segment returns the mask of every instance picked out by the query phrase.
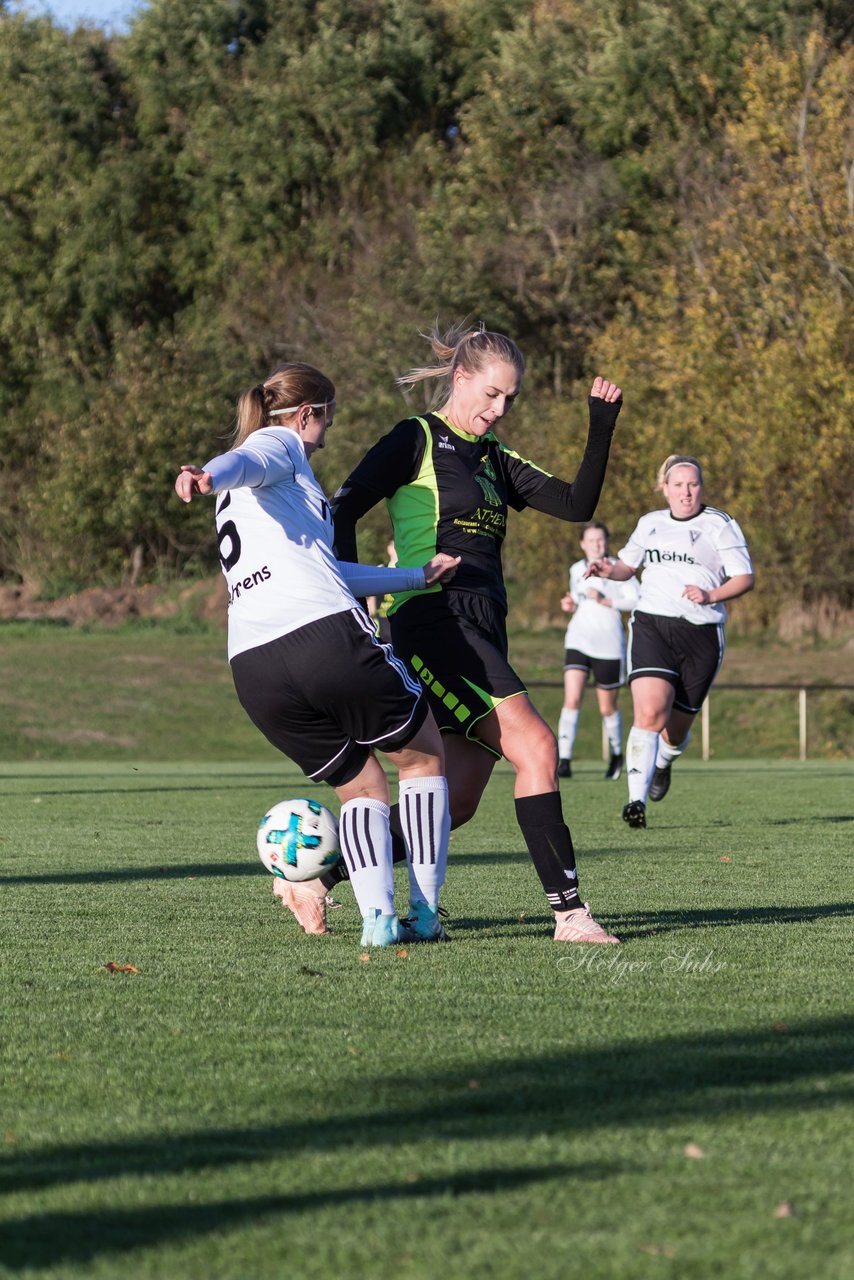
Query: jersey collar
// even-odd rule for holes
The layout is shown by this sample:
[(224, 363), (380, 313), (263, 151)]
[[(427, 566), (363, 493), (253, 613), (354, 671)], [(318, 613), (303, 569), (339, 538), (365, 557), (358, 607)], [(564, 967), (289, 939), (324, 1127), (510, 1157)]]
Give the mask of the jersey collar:
[(672, 512), (668, 512), (670, 520), (679, 523), (687, 523), (697, 518), (702, 515), (706, 508), (706, 504), (702, 504), (700, 510), (692, 516), (688, 517), (675, 517)]
[(465, 432), (456, 427), (446, 416), (437, 412), (432, 415), (445, 425), (458, 437), (469, 442), (475, 442), (486, 439), (495, 439), (494, 433), (490, 431), (481, 436)]

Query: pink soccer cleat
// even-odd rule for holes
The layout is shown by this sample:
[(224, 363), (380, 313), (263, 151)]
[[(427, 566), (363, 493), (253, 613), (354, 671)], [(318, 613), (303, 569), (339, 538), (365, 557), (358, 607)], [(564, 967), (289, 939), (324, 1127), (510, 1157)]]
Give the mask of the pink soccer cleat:
[(599, 944), (619, 944), (619, 939), (609, 933), (593, 918), (588, 905), (584, 903), (583, 908), (569, 911), (555, 912), (556, 927), (553, 940), (560, 942), (575, 942)]
[(291, 882), (280, 877), (273, 877), (273, 895), (290, 911), (307, 934), (325, 934), (331, 932), (326, 923), (327, 890), (319, 879), (302, 882)]

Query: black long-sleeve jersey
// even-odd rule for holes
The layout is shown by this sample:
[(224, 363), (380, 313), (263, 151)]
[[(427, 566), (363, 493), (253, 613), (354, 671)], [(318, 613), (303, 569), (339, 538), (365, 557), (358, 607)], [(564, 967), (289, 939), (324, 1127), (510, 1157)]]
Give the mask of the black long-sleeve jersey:
[[(519, 510), (529, 507), (568, 521), (586, 521), (593, 516), (602, 488), (613, 431), (621, 404), (589, 397), (590, 427), (584, 455), (574, 482), (564, 482), (521, 457), (490, 432), (481, 437), (461, 432), (439, 413), (404, 419), (374, 445), (334, 496), (332, 511), (335, 530), (335, 552), (341, 560), (357, 560), (356, 524), (381, 498), (386, 500), (392, 522), (398, 565), (421, 565), (440, 552), (463, 557), (453, 581), (453, 589), (487, 595), (506, 612), (507, 604), (500, 553), (506, 530), (508, 508)], [(390, 614), (414, 593), (398, 593)]]

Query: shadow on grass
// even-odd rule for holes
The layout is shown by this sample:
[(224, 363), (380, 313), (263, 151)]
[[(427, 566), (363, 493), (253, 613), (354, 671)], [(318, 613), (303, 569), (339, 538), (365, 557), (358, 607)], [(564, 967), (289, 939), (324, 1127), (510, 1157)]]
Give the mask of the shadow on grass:
[(777, 819), (765, 819), (766, 824), (770, 826), (779, 826), (828, 823), (833, 824), (842, 824), (854, 822), (854, 814), (846, 814), (832, 815), (823, 814)]
[(102, 1255), (197, 1237), (213, 1231), (224, 1231), (270, 1215), (304, 1213), (331, 1203), (340, 1205), (422, 1198), (492, 1194), (540, 1182), (574, 1177), (584, 1182), (601, 1180), (618, 1170), (616, 1166), (589, 1164), (575, 1166), (551, 1165), (505, 1169), (487, 1169), (422, 1180), (345, 1188), (189, 1205), (162, 1204), (138, 1209), (101, 1209), (78, 1213), (63, 1210), (0, 1222), (0, 1258), (11, 1270), (28, 1270), (62, 1264), (85, 1264)]
[[(592, 1136), (623, 1125), (656, 1125), (716, 1116), (828, 1108), (850, 1099), (851, 1091), (826, 1079), (850, 1068), (854, 1021), (840, 1018), (808, 1021), (783, 1033), (770, 1029), (633, 1041), (507, 1060), (475, 1058), (460, 1069), (364, 1079), (360, 1085), (361, 1111), (248, 1128), (205, 1130), (133, 1140), (60, 1146), (0, 1158), (0, 1191), (11, 1193), (128, 1177), (170, 1176), (275, 1160), (358, 1149), (365, 1163), (402, 1143), (419, 1144), (427, 1130), (440, 1143), (478, 1142)], [(405, 1184), (384, 1184), (189, 1206), (162, 1205), (141, 1209), (88, 1209), (21, 1216), (0, 1224), (0, 1255), (13, 1271), (54, 1266), (213, 1231), (272, 1213), (293, 1213), (333, 1203), (496, 1191), (554, 1177), (609, 1178), (626, 1166), (601, 1164), (580, 1167), (559, 1165), (483, 1170)], [(258, 1177), (276, 1178), (275, 1169)]]
[[(624, 942), (684, 930), (759, 925), (806, 924), (829, 918), (844, 918), (854, 915), (854, 903), (832, 903), (813, 906), (788, 907), (778, 906), (735, 908), (703, 908), (694, 910), (611, 912), (596, 913), (598, 917)], [(520, 931), (520, 924), (537, 932), (547, 931), (551, 933), (554, 927), (554, 917), (541, 911), (533, 911), (520, 914), (487, 917), (455, 916), (447, 923), (453, 934), (477, 934), (490, 939), (504, 937), (518, 941), (525, 936)]]
[(457, 853), (452, 845), (449, 852), (449, 864), (450, 868), (461, 866), (472, 865), (481, 868), (492, 865), (498, 865), (505, 866), (513, 864), (532, 866), (530, 857), (527, 852), (494, 851), (479, 853)]
[[(63, 796), (138, 795), (152, 794), (161, 795), (222, 791), (226, 788), (220, 783), (189, 785), (177, 779), (173, 785), (160, 787), (144, 786), (87, 787), (79, 788), (38, 788), (38, 797)], [(296, 778), (292, 784), (290, 779), (272, 778), (265, 781), (248, 781), (244, 778), (240, 781), (239, 790), (246, 791), (271, 790), (271, 784), (300, 788), (310, 794), (314, 793), (315, 785), (306, 782), (305, 778)], [(4, 797), (22, 797), (27, 798), (33, 795), (33, 788), (14, 790), (3, 788)]]
[(92, 885), (150, 880), (155, 881), (178, 879), (210, 877), (231, 877), (253, 876), (263, 879), (263, 869), (259, 872), (260, 863), (249, 859), (238, 863), (195, 863), (61, 873), (56, 872), (39, 875), (0, 876), (0, 888), (7, 886), (37, 885), (41, 886), (87, 884)]
[(754, 925), (804, 924), (830, 918), (844, 918), (854, 915), (854, 902), (841, 902), (804, 906), (775, 906), (732, 908), (705, 908), (686, 910), (619, 913), (614, 917), (613, 928), (623, 940), (685, 929), (727, 927)]

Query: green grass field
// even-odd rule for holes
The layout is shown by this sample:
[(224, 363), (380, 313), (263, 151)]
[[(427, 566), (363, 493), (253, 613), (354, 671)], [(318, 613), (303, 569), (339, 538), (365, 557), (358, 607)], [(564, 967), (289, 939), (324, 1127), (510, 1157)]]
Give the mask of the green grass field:
[[(201, 625), (189, 618), (166, 623), (135, 622), (118, 629), (77, 629), (42, 623), (0, 623), (0, 760), (129, 761), (199, 760), (276, 762), (276, 754), (262, 739), (238, 706), (225, 657), (225, 635), (219, 627)], [(712, 758), (796, 759), (798, 755), (797, 683), (852, 684), (850, 644), (814, 645), (795, 650), (761, 639), (731, 642), (720, 681), (712, 693)], [(525, 679), (548, 681), (551, 687), (532, 686), (533, 698), (551, 724), (556, 726), (562, 695), (563, 628), (529, 631), (520, 628), (511, 633), (511, 655)], [(809, 758), (854, 760), (854, 690), (833, 687), (809, 694)], [(592, 688), (584, 697), (577, 749), (579, 759), (598, 760), (601, 754), (601, 725)], [(792, 691), (725, 691), (726, 682), (792, 683)], [(628, 691), (620, 694), (627, 732), (631, 713)]]
[[(453, 944), (361, 955), (357, 914), (345, 885), (330, 937), (306, 938), (276, 904), (254, 851), (254, 823), (271, 802), (306, 789), (274, 759), (222, 764), (133, 763), (117, 755), (112, 762), (40, 761), (0, 766), (2, 922), (0, 1005), (0, 1276), (43, 1277), (430, 1277), (840, 1277), (854, 1273), (850, 1244), (851, 1022), (851, 763), (680, 762), (668, 801), (653, 807), (647, 832), (629, 832), (618, 818), (625, 787), (602, 782), (599, 762), (582, 763), (564, 791), (580, 856), (582, 888), (595, 910), (625, 941), (621, 948), (558, 947), (513, 819), (511, 775), (498, 771), (475, 822), (454, 835), (447, 895)], [(197, 689), (173, 689), (176, 712), (196, 724), (206, 713)], [(139, 972), (107, 972), (109, 961)]]

